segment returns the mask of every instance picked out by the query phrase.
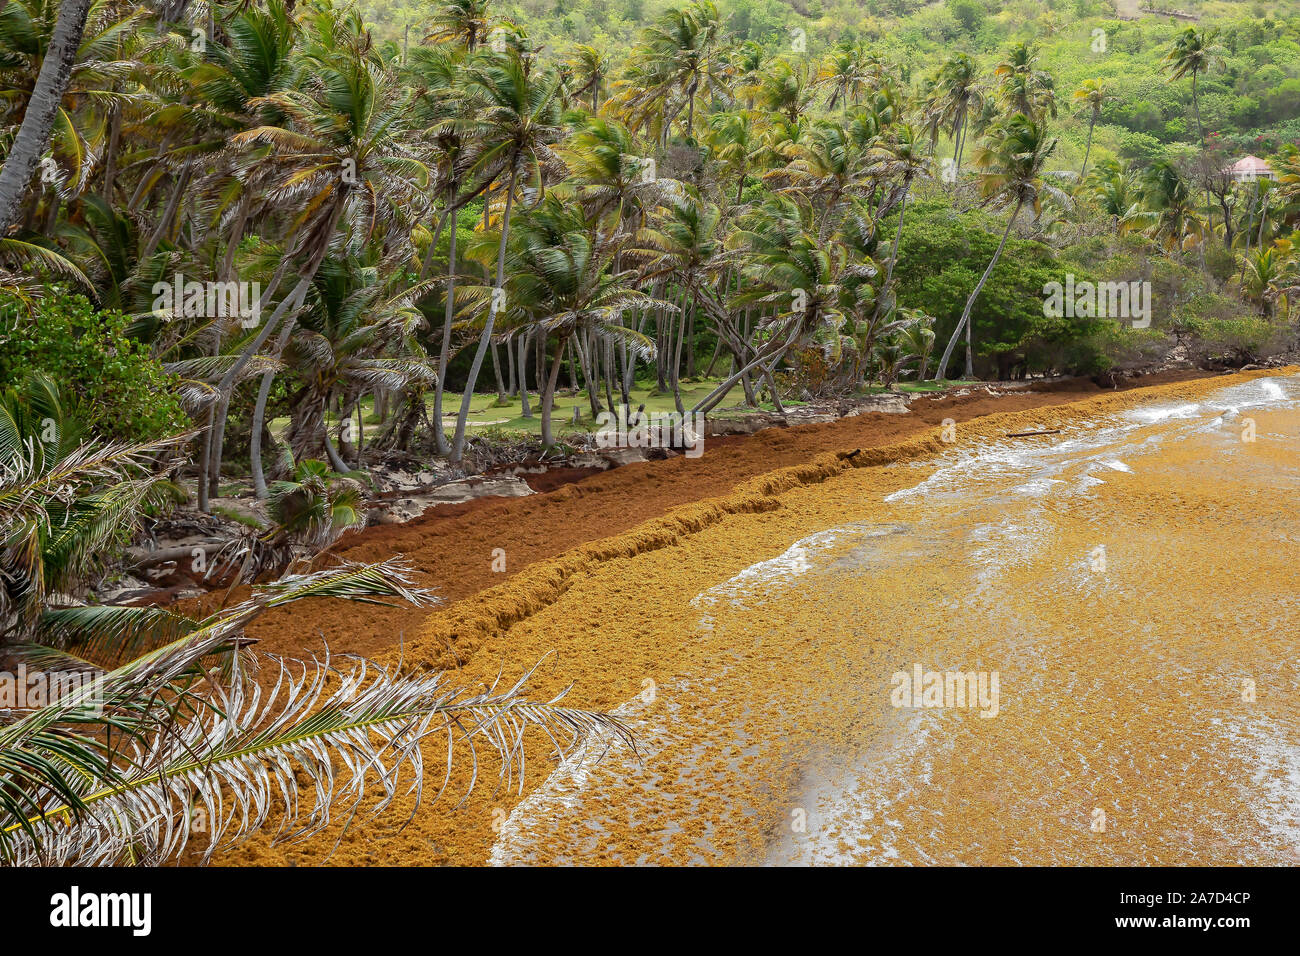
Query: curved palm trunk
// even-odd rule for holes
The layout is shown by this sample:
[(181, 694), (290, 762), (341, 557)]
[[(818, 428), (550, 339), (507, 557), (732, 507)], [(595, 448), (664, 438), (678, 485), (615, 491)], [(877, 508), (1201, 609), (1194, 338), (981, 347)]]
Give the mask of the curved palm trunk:
[(19, 217), (23, 198), (41, 157), (49, 145), (54, 122), (67, 87), (81, 41), (91, 0), (62, 0), (50, 45), (46, 51), (21, 124), (4, 163), (0, 168), (0, 236), (6, 235)]
[[(476, 380), (491, 341), (496, 315), (496, 304), (499, 294), (494, 291), (489, 307), (488, 316), (469, 372), (458, 415), (450, 459), (454, 463), (459, 463), (463, 456), (465, 432)], [(512, 162), (507, 191), (498, 251), (495, 290), (502, 289), (504, 284), (504, 264), (517, 172)]]
[(731, 389), (751, 371), (769, 360), (774, 364), (781, 359), (793, 344), (798, 334), (797, 326), (785, 341), (775, 339), (765, 348), (758, 351), (750, 361), (732, 374), (691, 409), (690, 414), (707, 414), (729, 393)]
[[(209, 481), (214, 484), (219, 480), (225, 429), (230, 402), (238, 376), (285, 317), (292, 314), (305, 300), (312, 281), (328, 250), (328, 242), (343, 210), (343, 203), (338, 202), (331, 211), (328, 228), (322, 233), (326, 238), (319, 249), (315, 249), (300, 275), (299, 282), (279, 304), (251, 342), (244, 347), (236, 361), (218, 383), (219, 404), (213, 425), (205, 439), (208, 447)], [(289, 261), (287, 254), (273, 276), (270, 285), (259, 300), (259, 308), (265, 304), (281, 280)], [(201, 510), (205, 499), (201, 490), (200, 494)], [(292, 239), (286, 247), (292, 250), (295, 243)]]
[[(1009, 234), (1022, 206), (1022, 201), (1018, 200), (995, 253), (976, 287), (968, 298), (961, 317), (944, 351), (937, 368), (934, 381), (944, 381), (949, 360), (963, 330), (968, 327), (974, 304), (996, 265), (1008, 239)], [(967, 341), (968, 364), (971, 359), (971, 338), (968, 332)], [(967, 369), (969, 374), (974, 369)]]
[[(250, 440), (250, 465), (255, 494), (258, 499), (265, 499), (268, 495), (262, 460), (262, 434), (269, 394), (274, 378), (274, 371), (267, 371), (262, 377), (251, 423)], [(293, 328), (293, 323), (284, 323), (277, 341), (277, 355), (282, 354), (287, 344)]]

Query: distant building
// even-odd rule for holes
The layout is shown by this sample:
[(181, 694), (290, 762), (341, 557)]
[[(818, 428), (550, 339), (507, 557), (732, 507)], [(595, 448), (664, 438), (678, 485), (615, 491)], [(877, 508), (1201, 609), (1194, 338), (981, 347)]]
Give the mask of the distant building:
[(1226, 170), (1235, 182), (1253, 182), (1260, 179), (1276, 180), (1277, 176), (1268, 163), (1253, 155), (1248, 155), (1229, 166)]

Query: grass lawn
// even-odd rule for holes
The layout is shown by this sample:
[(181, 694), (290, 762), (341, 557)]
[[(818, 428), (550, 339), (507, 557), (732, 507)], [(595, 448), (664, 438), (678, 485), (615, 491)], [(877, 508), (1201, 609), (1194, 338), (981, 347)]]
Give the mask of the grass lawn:
[[(531, 418), (523, 418), (518, 397), (499, 403), (495, 393), (475, 393), (471, 401), (468, 430), (471, 434), (487, 430), (540, 435), (541, 423), (540, 408), (537, 393), (530, 393)], [(557, 434), (574, 431), (572, 424), (573, 408), (578, 407), (580, 429), (587, 431), (595, 431), (585, 390), (575, 395), (565, 390), (556, 396), (553, 426)], [(633, 409), (644, 403), (647, 413), (676, 411), (672, 392), (654, 394), (653, 382), (638, 382), (631, 391)], [(681, 381), (683, 401), (688, 410), (721, 382), (720, 377)], [(974, 384), (961, 379), (942, 382), (904, 382), (895, 386), (898, 392), (919, 394), (932, 393), (957, 385)], [(444, 420), (449, 430), (453, 429), (461, 395), (457, 394), (444, 396)], [(367, 426), (378, 425), (371, 398), (363, 399), (363, 417)], [(723, 402), (729, 407), (743, 402), (743, 392), (738, 384)], [(271, 433), (279, 440), (288, 424), (288, 418), (270, 422)], [(432, 391), (426, 395), (426, 406), (432, 416), (433, 396)], [(885, 391), (882, 386), (871, 386), (866, 394), (879, 394)], [(715, 409), (714, 417), (727, 417), (726, 409)], [(797, 407), (804, 403), (786, 400), (786, 408)], [(760, 403), (761, 410), (773, 411), (772, 403)], [(327, 423), (336, 424), (335, 416), (327, 414)], [(619, 393), (614, 391), (615, 402), (619, 400)]]
[[(529, 398), (532, 418), (524, 418), (518, 396), (501, 404), (494, 393), (476, 393), (471, 400), (468, 432), (489, 429), (540, 435), (541, 415), (538, 394), (530, 392)], [(592, 431), (596, 426), (591, 417), (590, 403), (584, 390), (575, 395), (565, 391), (556, 394), (553, 427), (557, 433), (574, 430), (572, 424), (573, 409), (577, 406), (580, 416), (579, 424), (583, 430)], [(654, 395), (654, 382), (637, 382), (630, 393), (633, 410), (644, 403), (646, 413), (677, 411), (671, 391)], [(698, 401), (708, 395), (723, 379), (718, 378), (702, 379), (681, 382), (683, 402), (688, 410)], [(444, 396), (444, 421), (449, 429), (454, 428), (460, 394)], [(364, 415), (367, 425), (376, 423), (371, 401), (363, 400)], [(741, 400), (743, 393), (738, 384), (724, 401), (733, 404)], [(426, 404), (432, 416), (433, 393), (426, 395)], [(614, 396), (616, 402), (620, 401), (620, 393), (615, 389)], [(771, 404), (762, 404), (763, 409), (772, 410)], [(605, 405), (603, 393), (600, 404)], [(786, 402), (787, 407), (796, 403)]]

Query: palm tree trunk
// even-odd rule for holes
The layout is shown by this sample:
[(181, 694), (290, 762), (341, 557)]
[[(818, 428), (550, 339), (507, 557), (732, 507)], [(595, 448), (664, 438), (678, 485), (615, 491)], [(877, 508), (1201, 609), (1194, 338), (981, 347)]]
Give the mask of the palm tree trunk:
[[(265, 499), (268, 494), (262, 461), (262, 433), (269, 393), (274, 379), (274, 371), (267, 371), (262, 377), (252, 418), (250, 436), (250, 467), (254, 486), (255, 496), (260, 499)], [(276, 347), (276, 356), (281, 355), (287, 346), (293, 327), (293, 322), (285, 322), (281, 330)]]
[(1085, 178), (1088, 161), (1090, 154), (1091, 142), (1096, 118), (1099, 111), (1094, 107), (1090, 121), (1084, 158), (1080, 174), (1080, 182)]
[(444, 323), (440, 347), (437, 380), (435, 384), (434, 403), (434, 433), (438, 455), (445, 456), (450, 452), (451, 446), (444, 429), (442, 405), (450, 353), (451, 333), (454, 311), (456, 267), (457, 224), (458, 210), (453, 208), (450, 217), (451, 228)]
[(611, 411), (616, 408), (613, 396), (612, 384), (613, 370), (613, 342), (606, 341), (601, 343), (602, 365), (605, 374), (604, 379), (605, 392), (607, 404)]
[(110, 130), (104, 165), (102, 189), (102, 199), (111, 205), (114, 184), (116, 176), (121, 127), (121, 106), (114, 105), (111, 111), (109, 123)]
[(451, 463), (459, 463), (463, 455), (465, 432), (476, 380), (489, 346), (496, 319), (496, 304), (500, 294), (496, 291), (504, 288), (505, 258), (517, 170), (512, 162), (503, 215), (501, 236), (499, 242), (495, 286), (489, 306), (488, 316), (469, 372), (458, 415), (450, 459)]
[(670, 381), (676, 408), (679, 414), (685, 414), (685, 409), (681, 394), (680, 383), (680, 372), (683, 346), (686, 338), (687, 314), (687, 305), (689, 301), (689, 291), (683, 289), (677, 335), (670, 372)]
[[(974, 304), (996, 265), (1007, 241), (1012, 227), (1024, 201), (1018, 200), (995, 253), (976, 287), (968, 298), (961, 317), (944, 351), (936, 371), (935, 382), (945, 379), (948, 362), (963, 330), (969, 323)], [(967, 340), (968, 362), (971, 348), (969, 335)]]
[(775, 339), (757, 353), (753, 359), (725, 380), (692, 408), (690, 414), (706, 414), (714, 408), (738, 382), (753, 369), (770, 359), (775, 364), (793, 344), (798, 332), (797, 327), (784, 342)]
[(139, 256), (141, 260), (146, 259), (156, 251), (157, 247), (170, 231), (171, 225), (175, 219), (179, 205), (188, 187), (192, 172), (192, 167), (187, 164), (182, 170), (178, 178), (172, 195), (153, 232), (149, 237)]
[(521, 417), (528, 419), (533, 417), (530, 405), (526, 378), (528, 359), (528, 347), (530, 336), (527, 331), (519, 335), (517, 348), (518, 356), (518, 392), (521, 402)]
[(900, 241), (903, 229), (904, 215), (910, 187), (910, 180), (904, 182), (904, 189), (900, 202), (899, 215), (895, 237), (893, 242), (885, 280), (882, 286), (882, 294), (887, 293), (890, 287), (895, 264), (897, 260)]
[(541, 426), (542, 440), (544, 447), (549, 449), (554, 443), (552, 432), (552, 422), (554, 399), (556, 385), (565, 353), (565, 343), (562, 339), (557, 344), (551, 366), (541, 394)]
[(5, 236), (18, 219), (23, 198), (41, 157), (48, 147), (54, 122), (69, 82), (83, 34), (91, 0), (62, 0), (50, 44), (46, 51), (21, 124), (0, 171), (0, 237)]

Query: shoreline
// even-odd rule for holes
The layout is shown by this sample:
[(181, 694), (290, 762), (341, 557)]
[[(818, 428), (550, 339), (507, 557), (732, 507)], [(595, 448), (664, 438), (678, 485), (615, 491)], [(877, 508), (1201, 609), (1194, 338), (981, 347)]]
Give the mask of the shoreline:
[[(325, 566), (332, 557), (366, 564), (402, 554), (413, 568), (416, 584), (434, 589), (446, 607), (514, 579), (521, 570), (578, 547), (621, 534), (679, 507), (730, 494), (739, 484), (829, 452), (867, 450), (892, 445), (931, 431), (951, 417), (959, 426), (997, 414), (1051, 408), (1085, 399), (1186, 382), (1227, 377), (1223, 373), (1177, 369), (1126, 381), (1117, 388), (1104, 388), (1088, 379), (1070, 379), (990, 396), (981, 385), (955, 389), (962, 395), (917, 396), (907, 414), (869, 413), (831, 421), (766, 428), (752, 433), (709, 438), (701, 458), (675, 457), (625, 464), (522, 497), (483, 497), (430, 508), (417, 518), (400, 524), (379, 524), (348, 533), (315, 559), (316, 567)], [(261, 651), (289, 657), (324, 651), (377, 657), (418, 636), (428, 610), (359, 604), (347, 607), (345, 616), (335, 601), (306, 600), (286, 609), (266, 613), (247, 628)], [(179, 602), (180, 607), (207, 614), (219, 607), (227, 592), (220, 590)], [(505, 550), (505, 572), (496, 571), (495, 549)], [(240, 601), (245, 588), (235, 588), (226, 603)]]
[[(932, 426), (850, 458), (853, 446), (823, 453), (738, 483), (728, 494), (690, 502), (621, 533), (571, 547), (500, 586), (418, 616), (425, 619), (400, 650), (401, 666), (415, 670), (456, 669), (450, 681), (466, 687), (549, 660), (529, 683), (535, 698), (545, 698), (573, 684), (572, 705), (611, 710), (639, 695), (645, 675), (666, 682), (698, 648), (676, 638), (691, 619), (690, 596), (787, 546), (827, 516), (872, 511), (881, 494), (914, 484), (921, 472), (871, 466), (906, 461), (919, 462), (947, 448)], [(548, 777), (553, 766), (543, 741), (531, 741), (522, 791), (493, 792), (487, 780), (457, 809), (463, 767), (452, 774), (447, 804), (422, 808), (403, 831), (397, 826), (413, 809), (410, 797), (400, 799), (391, 816), (364, 823), (343, 836), (336, 855), (328, 855), (339, 835), (335, 828), (299, 846), (272, 847), (262, 834), (218, 861), (225, 864), (284, 865), (359, 864), (381, 860), (411, 865), (484, 863), (495, 840), (497, 822)], [(983, 441), (1045, 423), (1057, 426), (1092, 420), (1150, 400), (1194, 398), (1230, 383), (1298, 371), (1294, 367), (1172, 383), (983, 416), (959, 431), (958, 442)], [(579, 482), (557, 492), (548, 507), (562, 512), (587, 500)], [(395, 665), (400, 657), (395, 647), (380, 663)], [(532, 500), (514, 499), (505, 511)]]

